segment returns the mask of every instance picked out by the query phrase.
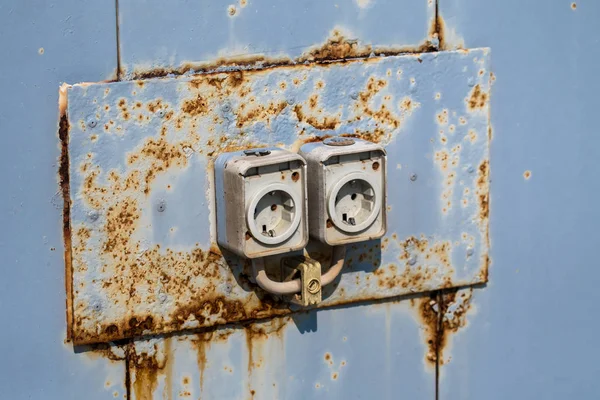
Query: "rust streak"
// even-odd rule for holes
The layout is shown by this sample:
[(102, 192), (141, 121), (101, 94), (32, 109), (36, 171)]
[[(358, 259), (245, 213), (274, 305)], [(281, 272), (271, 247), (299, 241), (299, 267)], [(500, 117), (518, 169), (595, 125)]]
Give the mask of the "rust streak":
[(153, 354), (149, 354), (145, 351), (138, 355), (133, 347), (128, 353), (129, 363), (134, 372), (135, 379), (132, 383), (133, 391), (137, 399), (152, 399), (155, 391), (158, 385), (158, 375), (162, 373), (165, 368), (169, 354), (161, 354), (157, 344), (154, 344), (154, 350)]
[(69, 140), (69, 124), (65, 109), (60, 116), (58, 134), (61, 146), (61, 150), (58, 174), (63, 200), (62, 220), (64, 249), (65, 271), (66, 301), (67, 335), (67, 340), (71, 340), (73, 335), (72, 331), (73, 327), (73, 308), (72, 299), (73, 289), (72, 252), (72, 240), (70, 220), (70, 203), (69, 164), (68, 146)]
[(197, 354), (197, 360), (198, 368), (200, 376), (200, 391), (202, 391), (204, 380), (204, 375), (207, 363), (207, 359), (206, 355), (207, 351), (210, 346), (213, 336), (213, 332), (206, 332), (197, 334), (195, 339), (192, 339), (192, 343), (196, 350)]

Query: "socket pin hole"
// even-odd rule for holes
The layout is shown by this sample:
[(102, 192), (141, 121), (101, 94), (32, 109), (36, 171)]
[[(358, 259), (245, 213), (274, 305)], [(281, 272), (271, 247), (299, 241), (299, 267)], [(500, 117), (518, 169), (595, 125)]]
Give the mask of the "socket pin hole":
[(293, 172), (291, 176), (293, 181), (296, 182), (299, 180), (299, 173), (297, 172)]
[(351, 199), (354, 200), (356, 199), (357, 195), (358, 194), (354, 193), (351, 195)]
[(272, 204), (270, 208), (272, 210), (270, 211), (275, 211), (277, 209), (277, 205), (276, 204)]

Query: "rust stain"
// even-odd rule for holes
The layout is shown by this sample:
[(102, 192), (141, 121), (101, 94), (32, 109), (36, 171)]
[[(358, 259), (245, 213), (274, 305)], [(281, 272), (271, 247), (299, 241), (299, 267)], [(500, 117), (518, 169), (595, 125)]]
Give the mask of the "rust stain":
[[(276, 318), (255, 323), (251, 323), (244, 326), (244, 330), (246, 338), (246, 347), (248, 358), (247, 369), (249, 385), (252, 385), (252, 374), (254, 369), (262, 367), (265, 361), (265, 355), (262, 354), (262, 349), (266, 341), (275, 338), (283, 341), (286, 326), (292, 318), (288, 316)], [(249, 386), (248, 389), (252, 397), (256, 394), (256, 390)]]
[(185, 149), (192, 149), (193, 143), (186, 141), (181, 141), (173, 144), (169, 142), (163, 137), (156, 139), (151, 137), (146, 140), (141, 149), (137, 152), (129, 155), (127, 160), (129, 165), (134, 165), (139, 161), (150, 162), (150, 166), (148, 167), (144, 177), (144, 183), (145, 185), (144, 192), (147, 196), (150, 192), (150, 188), (151, 184), (158, 174), (174, 166), (181, 168), (187, 166), (188, 159), (184, 153)]
[[(373, 54), (398, 55), (398, 54), (430, 52), (438, 50), (428, 41), (416, 47), (390, 47), (374, 46), (367, 44), (361, 44), (359, 40), (346, 38), (343, 33), (338, 30), (333, 30), (331, 35), (323, 45), (313, 47), (295, 61), (300, 62), (320, 62), (344, 60), (369, 57)], [(438, 29), (442, 26), (436, 20), (430, 29), (430, 33), (439, 37)], [(441, 17), (439, 22), (442, 22)]]
[(103, 358), (115, 363), (120, 363), (125, 360), (126, 360), (128, 349), (129, 344), (119, 345), (104, 343), (99, 343), (97, 344), (89, 345), (84, 348), (86, 356), (93, 360), (99, 358)]
[(414, 101), (409, 97), (405, 97), (401, 100), (400, 105), (400, 109), (403, 115), (406, 116), (411, 115), (414, 110), (420, 106), (420, 103)]
[(472, 129), (471, 128), (468, 132), (468, 138), (471, 143), (475, 143), (477, 140), (477, 133)]
[(417, 308), (426, 345), (427, 351), (425, 355), (425, 363), (431, 367), (437, 367), (437, 360), (439, 359), (440, 349), (442, 346), (443, 334), (441, 334), (441, 318), (439, 305), (440, 301), (439, 292), (433, 292), (428, 296), (421, 297), (411, 301), (412, 305)]
[(71, 202), (70, 198), (69, 169), (70, 165), (68, 152), (69, 136), (69, 122), (66, 113), (66, 90), (61, 89), (60, 93), (61, 101), (65, 103), (61, 108), (58, 130), (58, 135), (61, 149), (59, 163), (58, 174), (59, 184), (63, 199), (62, 220), (62, 226), (64, 246), (65, 274), (66, 304), (67, 334), (66, 334), (67, 340), (71, 340), (72, 336), (73, 320), (73, 307), (72, 300), (73, 288), (72, 251), (72, 240), (70, 218), (70, 206)]
[(479, 197), (480, 215), (480, 222), (487, 224), (487, 220), (489, 215), (489, 162), (486, 160), (484, 160), (479, 167), (478, 177), (476, 185), (477, 185), (477, 193)]
[[(308, 124), (318, 130), (335, 130), (340, 123), (339, 115), (333, 116), (324, 116), (318, 117), (311, 113), (306, 113), (302, 105), (297, 104), (292, 108), (299, 122), (303, 122)], [(318, 114), (323, 113), (320, 109)]]
[(270, 125), (272, 119), (283, 112), (287, 108), (288, 104), (282, 100), (281, 102), (275, 103), (271, 102), (267, 105), (258, 104), (254, 107), (247, 110), (244, 104), (240, 104), (240, 110), (237, 114), (237, 127), (242, 128), (248, 125), (251, 125), (257, 122), (263, 121), (268, 125)]
[[(428, 289), (427, 284), (432, 278), (437, 277), (443, 280), (443, 286), (448, 287), (452, 286), (452, 274), (455, 272), (451, 264), (451, 255), (452, 247), (450, 242), (441, 242), (431, 243), (426, 239), (412, 236), (401, 241), (394, 238), (399, 245), (398, 260), (406, 264), (401, 272), (399, 267), (393, 264), (390, 264), (375, 270), (373, 274), (377, 279), (377, 285), (382, 288), (391, 289), (395, 287), (409, 288), (413, 291), (424, 291)], [(368, 258), (368, 254), (360, 254), (359, 261), (363, 258)], [(414, 262), (410, 265), (409, 260)]]
[(526, 170), (523, 175), (523, 176), (525, 180), (529, 180), (531, 176), (531, 172), (530, 170)]
[(440, 150), (435, 153), (434, 158), (435, 161), (440, 167), (443, 172), (447, 172), (449, 168), (450, 158), (450, 154), (445, 150)]
[(207, 359), (206, 355), (207, 351), (211, 344), (213, 337), (213, 332), (206, 332), (197, 334), (195, 338), (191, 340), (191, 342), (197, 353), (197, 361), (200, 378), (200, 390), (202, 390), (204, 381), (204, 375), (207, 363)]
[(440, 297), (441, 301), (440, 322), (440, 327), (438, 335), (439, 339), (438, 358), (440, 366), (448, 363), (449, 359), (444, 357), (444, 350), (448, 345), (452, 334), (456, 333), (467, 324), (466, 316), (471, 307), (471, 302), (474, 289), (470, 288), (461, 290), (457, 289), (450, 289), (442, 291)]
[(446, 42), (446, 31), (445, 22), (443, 18), (439, 12), (436, 12), (436, 16), (431, 27), (430, 28), (429, 35), (438, 39), (439, 41), (439, 47), (438, 45), (439, 50), (447, 50), (449, 47)]
[[(356, 120), (360, 120), (366, 116), (375, 120), (379, 130), (383, 130), (383, 126), (388, 129), (398, 129), (401, 123), (401, 118), (394, 113), (390, 104), (391, 96), (388, 101), (382, 102), (378, 109), (373, 109), (371, 105), (371, 100), (387, 86), (387, 81), (383, 79), (378, 79), (370, 77), (364, 90), (359, 92), (356, 100), (354, 106), (357, 115)], [(406, 112), (412, 112), (412, 100), (405, 98), (400, 105), (400, 109)], [(389, 138), (391, 132), (386, 132), (386, 138)]]
[(572, 3), (571, 4), (571, 8), (572, 10), (576, 10), (577, 6), (578, 5), (574, 2)]
[(205, 98), (198, 94), (195, 98), (184, 100), (182, 107), (182, 111), (187, 114), (191, 116), (206, 115), (209, 110), (209, 106), (207, 101)]
[(158, 385), (158, 376), (162, 374), (167, 364), (168, 355), (163, 353), (163, 351), (158, 344), (154, 344), (154, 348), (152, 353), (144, 352), (138, 354), (131, 344), (127, 357), (128, 358), (129, 366), (134, 372), (135, 378), (131, 383), (133, 391), (137, 399), (152, 399), (155, 391)]
[(366, 57), (373, 51), (372, 46), (368, 45), (364, 46), (360, 46), (357, 40), (353, 40), (347, 39), (339, 30), (334, 30), (331, 37), (326, 41), (324, 45), (314, 48), (299, 58), (298, 62), (313, 61), (336, 60), (350, 58)]
[(470, 288), (460, 290), (455, 288), (432, 292), (427, 296), (411, 299), (412, 306), (417, 309), (427, 349), (425, 356), (425, 361), (427, 365), (436, 368), (436, 375), (439, 375), (439, 368), (448, 362), (449, 358), (444, 358), (444, 353), (453, 335), (466, 325), (466, 315), (471, 308), (471, 301), (474, 289)]
[[(484, 234), (484, 240), (488, 249), (490, 247), (489, 224), (489, 160), (484, 160), (480, 165), (478, 171), (478, 176), (476, 184), (476, 191), (479, 202), (479, 211), (480, 223), (483, 227), (485, 231)], [(486, 252), (482, 257), (481, 265), (479, 275), (481, 282), (488, 282), (489, 272), (489, 268), (491, 261), (489, 256)]]
[(442, 126), (447, 125), (448, 121), (448, 111), (446, 108), (436, 115), (436, 116), (438, 124)]
[(354, 133), (341, 134), (340, 136), (347, 137), (359, 138), (376, 143), (386, 142), (391, 136), (391, 132), (385, 130), (380, 128), (376, 128), (370, 131), (362, 131), (358, 129), (355, 129)]
[(487, 92), (484, 92), (479, 84), (476, 84), (472, 90), (469, 96), (466, 100), (469, 111), (474, 111), (479, 109), (483, 109), (487, 105), (488, 97), (489, 97)]
[[(178, 252), (168, 249), (162, 249), (157, 245), (151, 248), (143, 249), (141, 244), (131, 239), (138, 227), (139, 213), (135, 199), (129, 199), (110, 207), (107, 215), (105, 227), (107, 239), (103, 245), (104, 252), (113, 262), (103, 265), (103, 270), (110, 273), (110, 278), (103, 280), (103, 286), (110, 299), (123, 307), (130, 305), (154, 303), (158, 295), (175, 299), (184, 296), (189, 297), (189, 301), (176, 307), (172, 313), (158, 317), (149, 315), (132, 314), (120, 321), (105, 325), (99, 324), (100, 332), (95, 334), (84, 330), (78, 330), (74, 339), (77, 343), (105, 342), (121, 338), (144, 335), (154, 332), (170, 332), (185, 329), (191, 321), (200, 327), (211, 325), (215, 318), (221, 323), (260, 318), (289, 312), (287, 305), (276, 303), (268, 297), (257, 304), (248, 304), (221, 296), (214, 295), (221, 274), (220, 270), (226, 267), (226, 263), (218, 248), (214, 247), (207, 251), (197, 248), (189, 252)], [(207, 283), (199, 292), (190, 295), (187, 283), (192, 277), (203, 276)], [(74, 321), (79, 328), (87, 317), (83, 316)], [(79, 310), (89, 306), (80, 300), (76, 305)], [(79, 248), (85, 248), (85, 243), (73, 249), (79, 252), (84, 252)], [(153, 282), (161, 282), (158, 291)], [(81, 231), (81, 237), (85, 238), (86, 234)], [(80, 263), (85, 269), (85, 262)]]
[(483, 282), (488, 282), (489, 278), (489, 269), (491, 262), (491, 260), (488, 254), (483, 255), (483, 260), (479, 275), (480, 281)]

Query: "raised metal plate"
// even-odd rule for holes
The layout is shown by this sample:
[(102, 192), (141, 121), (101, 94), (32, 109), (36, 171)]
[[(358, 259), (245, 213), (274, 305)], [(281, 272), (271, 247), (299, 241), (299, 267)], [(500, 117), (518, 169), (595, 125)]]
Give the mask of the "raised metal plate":
[[(381, 240), (350, 246), (346, 266), (339, 280), (324, 290), (321, 307), (487, 281), (488, 254), (489, 94), (491, 77), (488, 48), (360, 59), (337, 63), (292, 65), (260, 70), (249, 70), (138, 81), (73, 85), (68, 88), (68, 100), (72, 257), (72, 313), (71, 330), (75, 343), (102, 342), (134, 336), (196, 328), (289, 313), (290, 305), (266, 295), (249, 282), (250, 266), (234, 256), (224, 255), (215, 244), (212, 159), (221, 152), (267, 144), (297, 150), (303, 143), (330, 135), (351, 134), (386, 145), (388, 156), (388, 235)], [(328, 252), (317, 248), (310, 255), (327, 265)]]

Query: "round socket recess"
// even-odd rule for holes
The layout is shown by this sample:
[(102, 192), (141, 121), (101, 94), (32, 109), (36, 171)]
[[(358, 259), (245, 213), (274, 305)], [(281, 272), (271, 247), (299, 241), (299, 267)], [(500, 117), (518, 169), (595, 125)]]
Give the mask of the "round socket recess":
[(254, 194), (248, 207), (246, 215), (248, 228), (252, 236), (257, 240), (265, 244), (272, 245), (276, 245), (285, 241), (291, 237), (297, 229), (300, 223), (302, 210), (297, 208), (302, 204), (297, 193), (284, 184), (271, 184), (263, 188)]
[(366, 174), (359, 172), (355, 172), (346, 176), (335, 184), (331, 190), (328, 200), (328, 211), (331, 218), (336, 227), (343, 231), (350, 233), (354, 233), (362, 231), (368, 228), (376, 219), (381, 209), (381, 200), (379, 187), (373, 178)]

